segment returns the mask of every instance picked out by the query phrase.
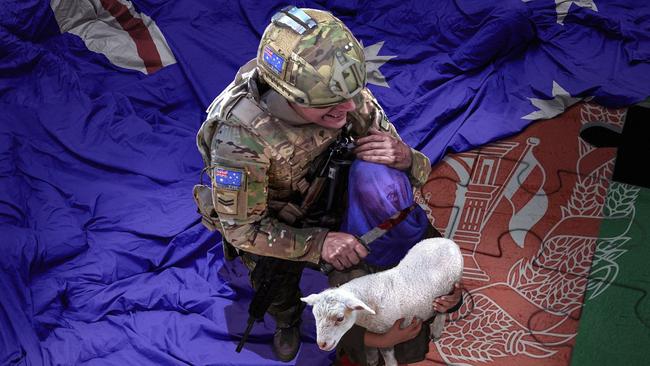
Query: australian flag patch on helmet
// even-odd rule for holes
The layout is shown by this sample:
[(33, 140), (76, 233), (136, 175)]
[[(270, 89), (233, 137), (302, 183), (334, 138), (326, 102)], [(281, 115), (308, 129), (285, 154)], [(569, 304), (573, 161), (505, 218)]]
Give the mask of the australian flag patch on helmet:
[(244, 177), (244, 171), (236, 169), (229, 168), (217, 167), (214, 171), (214, 179), (216, 187), (224, 189), (233, 190), (239, 190), (242, 188)]
[(267, 45), (264, 49), (263, 56), (264, 62), (276, 73), (281, 75), (284, 63), (284, 58), (276, 53), (271, 47)]

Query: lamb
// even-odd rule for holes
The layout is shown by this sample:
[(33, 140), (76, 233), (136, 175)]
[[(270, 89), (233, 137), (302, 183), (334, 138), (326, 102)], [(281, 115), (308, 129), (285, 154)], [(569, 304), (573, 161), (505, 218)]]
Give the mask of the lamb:
[[(355, 323), (372, 332), (383, 333), (389, 330), (396, 320), (404, 318), (406, 327), (414, 316), (425, 321), (435, 315), (432, 303), (438, 297), (450, 293), (454, 284), (460, 280), (462, 275), (463, 261), (459, 248), (453, 241), (443, 238), (424, 239), (412, 248), (396, 267), (385, 271), (357, 278), (336, 288), (327, 289), (320, 293), (301, 298), (301, 300), (312, 306), (317, 328), (317, 343), (322, 350), (329, 351), (334, 349), (341, 338)], [(431, 334), (434, 339), (438, 339), (442, 332), (445, 320), (444, 314), (438, 314), (431, 325)], [(386, 366), (396, 366), (397, 362), (394, 355), (394, 349), (380, 349)], [(369, 364), (374, 365), (378, 362), (378, 349), (367, 349), (367, 359)]]

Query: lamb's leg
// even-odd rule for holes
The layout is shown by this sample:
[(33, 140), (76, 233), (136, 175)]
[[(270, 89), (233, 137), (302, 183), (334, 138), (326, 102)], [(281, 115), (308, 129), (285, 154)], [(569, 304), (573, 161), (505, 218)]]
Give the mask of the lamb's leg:
[(392, 348), (381, 348), (380, 351), (384, 360), (384, 365), (387, 366), (398, 366), (398, 364), (394, 354), (394, 348), (390, 347)]
[(366, 347), (366, 352), (365, 350), (366, 356), (366, 363), (370, 366), (375, 366), (379, 364), (379, 352), (377, 348), (373, 347)]
[(431, 340), (435, 342), (436, 341), (441, 337), (443, 330), (445, 322), (446, 314), (441, 313), (437, 313), (435, 317), (433, 322), (430, 325), (430, 336)]

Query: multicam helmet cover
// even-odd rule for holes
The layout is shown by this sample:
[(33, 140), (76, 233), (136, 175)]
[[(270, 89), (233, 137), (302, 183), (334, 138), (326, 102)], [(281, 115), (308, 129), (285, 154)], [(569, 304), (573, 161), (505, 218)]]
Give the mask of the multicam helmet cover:
[(257, 63), (260, 76), (274, 89), (290, 101), (307, 107), (324, 107), (337, 104), (351, 98), (366, 86), (366, 72), (363, 48), (345, 25), (330, 13), (313, 9), (299, 9), (292, 5), (284, 8), (273, 16), (271, 24), (266, 28), (259, 46), (257, 57)]

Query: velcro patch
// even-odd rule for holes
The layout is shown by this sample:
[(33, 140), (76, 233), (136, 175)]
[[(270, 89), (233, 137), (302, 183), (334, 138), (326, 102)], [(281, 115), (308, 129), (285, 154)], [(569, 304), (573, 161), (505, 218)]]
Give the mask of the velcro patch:
[(276, 53), (274, 51), (271, 47), (265, 45), (263, 56), (264, 61), (274, 72), (278, 74), (282, 74), (283, 67), (284, 63), (284, 58)]
[(243, 170), (228, 168), (216, 167), (214, 171), (214, 179), (216, 187), (219, 188), (231, 190), (241, 190), (244, 182), (245, 173)]

